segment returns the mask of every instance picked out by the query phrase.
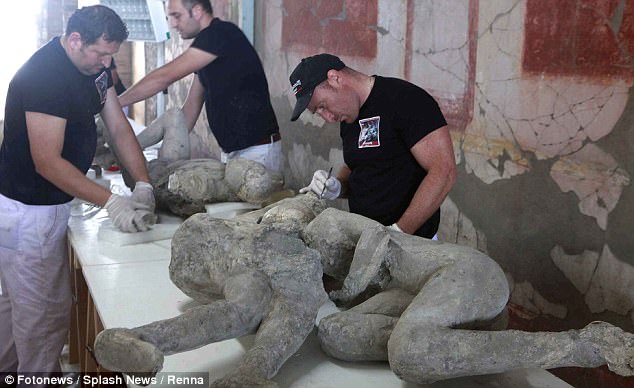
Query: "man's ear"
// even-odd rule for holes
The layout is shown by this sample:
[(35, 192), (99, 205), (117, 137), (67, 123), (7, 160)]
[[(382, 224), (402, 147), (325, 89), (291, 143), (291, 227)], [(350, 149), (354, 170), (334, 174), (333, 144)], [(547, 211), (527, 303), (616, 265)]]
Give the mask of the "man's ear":
[(341, 72), (337, 70), (333, 69), (330, 69), (327, 73), (328, 81), (329, 85), (334, 88), (337, 88), (341, 86), (342, 79), (341, 78)]
[(80, 49), (82, 44), (80, 32), (72, 32), (67, 38), (68, 45), (71, 49), (76, 50)]
[(191, 8), (192, 16), (195, 20), (200, 20), (204, 12), (201, 4), (196, 4)]

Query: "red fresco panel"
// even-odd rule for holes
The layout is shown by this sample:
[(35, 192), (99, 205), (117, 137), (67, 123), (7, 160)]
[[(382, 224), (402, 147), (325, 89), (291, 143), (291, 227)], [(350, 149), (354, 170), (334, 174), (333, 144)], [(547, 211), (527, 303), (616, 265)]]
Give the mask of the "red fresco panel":
[(595, 78), (623, 77), (629, 79), (634, 78), (634, 2), (623, 0), (527, 0), (526, 9), (524, 53), (523, 58), (523, 70), (530, 74), (541, 74), (561, 76), (581, 76)]
[(282, 47), (303, 52), (311, 52), (326, 51), (345, 56), (357, 56), (375, 58), (377, 51), (377, 42), (376, 31), (378, 7), (377, 0), (283, 0), (284, 13), (282, 32)]

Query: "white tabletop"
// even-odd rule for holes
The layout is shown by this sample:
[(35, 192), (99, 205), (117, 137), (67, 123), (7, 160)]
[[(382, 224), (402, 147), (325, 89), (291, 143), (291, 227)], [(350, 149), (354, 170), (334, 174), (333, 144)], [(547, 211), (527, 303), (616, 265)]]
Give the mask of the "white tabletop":
[[(167, 261), (140, 262), (84, 267), (84, 275), (105, 328), (120, 327), (136, 327), (153, 321), (176, 316), (197, 303), (184, 294), (169, 281)], [(412, 387), (417, 386), (399, 380), (391, 371), (386, 363), (352, 363), (335, 360), (321, 352), (317, 338), (313, 331), (299, 351), (288, 360), (273, 380), (281, 387), (354, 387), (361, 386), (369, 388), (392, 387)], [(165, 357), (163, 372), (208, 372), (212, 381), (221, 377), (236, 367), (244, 352), (253, 344), (253, 335), (211, 344), (195, 350)], [(529, 369), (495, 375), (470, 377), (438, 382), (428, 386), (437, 388), (472, 387), (571, 387), (546, 371), (538, 369)]]
[(70, 242), (72, 243), (82, 267), (97, 265), (101, 265), (150, 261), (170, 261), (171, 247), (170, 240), (162, 240), (141, 244), (118, 246), (108, 241), (98, 239), (99, 229), (110, 223), (105, 210), (101, 210), (89, 218), (82, 219), (82, 217), (71, 217), (69, 224), (69, 230), (68, 234)]

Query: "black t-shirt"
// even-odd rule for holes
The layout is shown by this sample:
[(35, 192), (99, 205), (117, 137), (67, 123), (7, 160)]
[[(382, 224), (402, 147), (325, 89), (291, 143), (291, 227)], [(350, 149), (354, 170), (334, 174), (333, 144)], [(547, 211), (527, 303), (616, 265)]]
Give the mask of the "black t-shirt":
[(0, 192), (5, 196), (29, 205), (52, 205), (65, 203), (72, 200), (71, 196), (59, 189), (36, 172), (30, 150), (25, 118), (25, 112), (38, 112), (62, 118), (66, 120), (62, 157), (85, 173), (90, 166), (96, 149), (97, 136), (94, 115), (101, 111), (105, 102), (107, 89), (112, 86), (110, 72), (105, 69), (96, 75), (86, 76), (80, 73), (67, 56), (58, 38), (55, 38), (37, 51), (17, 72), (9, 86), (5, 108), (4, 140), (0, 149)]
[(205, 91), (205, 103), (207, 116), (211, 130), (224, 152), (230, 152), (246, 148), (257, 144), (278, 130), (278, 124), (271, 104), (266, 77), (260, 60), (255, 50), (241, 30), (233, 24), (214, 18), (208, 27), (202, 30), (190, 46), (214, 54), (217, 58), (197, 73)]
[[(426, 172), (412, 155), (410, 148), (429, 133), (447, 124), (434, 98), (419, 87), (404, 80), (375, 76), (375, 83), (368, 98), (361, 108), (357, 120), (353, 124), (341, 123), (340, 134), (343, 141), (343, 154), (345, 163), (351, 170), (348, 195), (350, 211), (378, 221), (385, 225), (390, 225), (397, 221), (408, 207)], [(440, 216), (440, 209), (415, 233), (421, 236), (431, 238), (437, 232)]]

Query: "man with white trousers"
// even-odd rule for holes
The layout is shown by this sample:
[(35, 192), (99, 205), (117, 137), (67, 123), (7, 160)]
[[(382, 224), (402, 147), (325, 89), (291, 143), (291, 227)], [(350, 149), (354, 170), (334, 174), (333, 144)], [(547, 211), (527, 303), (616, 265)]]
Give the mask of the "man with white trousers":
[[(55, 38), (37, 51), (21, 68), (12, 79), (7, 96), (3, 143), (0, 149), (0, 281), (2, 288), (0, 299), (0, 373), (14, 373), (40, 378), (41, 384), (27, 384), (31, 387), (47, 385), (43, 378), (60, 371), (59, 357), (68, 334), (70, 319), (71, 295), (66, 244), (66, 233), (70, 210), (69, 202), (76, 197), (105, 207), (114, 225), (125, 232), (147, 231), (155, 219), (153, 191), (140, 147), (118, 101), (108, 68), (113, 55), (127, 36), (127, 28), (118, 15), (106, 7), (98, 5), (77, 10), (70, 18), (64, 36)], [(112, 145), (137, 183), (131, 197), (114, 194), (86, 177), (96, 149), (95, 114), (100, 114), (111, 134)]]

